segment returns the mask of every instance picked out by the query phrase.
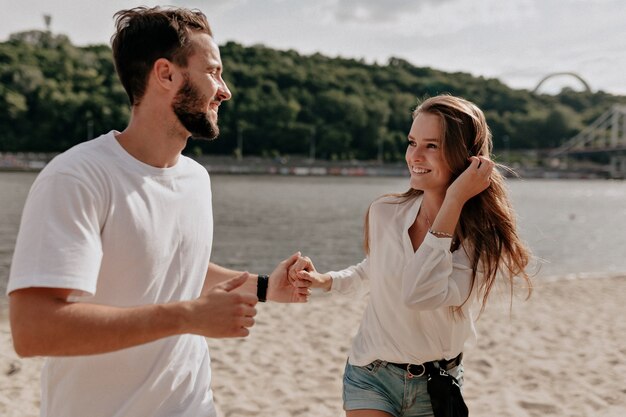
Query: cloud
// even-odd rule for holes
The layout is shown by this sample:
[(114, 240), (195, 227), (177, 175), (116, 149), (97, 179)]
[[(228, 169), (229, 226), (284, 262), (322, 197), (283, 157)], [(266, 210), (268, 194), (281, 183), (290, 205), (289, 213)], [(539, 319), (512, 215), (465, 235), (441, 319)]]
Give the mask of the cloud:
[(209, 3), (205, 0), (171, 0), (164, 4), (171, 4), (175, 6), (179, 6), (193, 9), (196, 8), (206, 12), (216, 13), (238, 8), (242, 8), (246, 7), (249, 0), (211, 0)]
[[(448, 71), (463, 71), (490, 77), (499, 77), (512, 86), (531, 88), (545, 75), (554, 72), (573, 71), (578, 73), (596, 89), (626, 94), (626, 79), (623, 74), (626, 67), (626, 8), (623, 0), (309, 0), (170, 0), (163, 3), (198, 8), (206, 13), (220, 44), (230, 39), (248, 45), (261, 43), (280, 49), (294, 49), (306, 54), (319, 52), (332, 56), (363, 58), (369, 61), (385, 62), (391, 56), (405, 59), (419, 66), (428, 66)], [(120, 9), (131, 7), (128, 0), (108, 0), (104, 2), (69, 2), (65, 0), (24, 0), (16, 2), (16, 7), (5, 7), (0, 32), (0, 41), (19, 31), (45, 28), (42, 14), (52, 14), (52, 32), (67, 34), (76, 44), (107, 43), (113, 30), (113, 13)], [(148, 6), (158, 4), (157, 0), (145, 0)]]
[(459, 0), (387, 0), (383, 1), (375, 0), (336, 0), (334, 13), (337, 20), (347, 22), (367, 23), (390, 22), (397, 20), (404, 13), (409, 13), (413, 14), (419, 11), (425, 5), (437, 6), (446, 3), (458, 1)]
[[(323, 7), (332, 18), (333, 23), (348, 24), (353, 30), (382, 32), (388, 37), (413, 37), (429, 38), (450, 34), (460, 34), (464, 31), (479, 27), (502, 28), (508, 30), (523, 26), (523, 22), (535, 18), (539, 13), (537, 0), (518, 0), (503, 2), (499, 0), (389, 0), (385, 1), (371, 0), (326, 0)], [(555, 0), (544, 0), (550, 2)]]

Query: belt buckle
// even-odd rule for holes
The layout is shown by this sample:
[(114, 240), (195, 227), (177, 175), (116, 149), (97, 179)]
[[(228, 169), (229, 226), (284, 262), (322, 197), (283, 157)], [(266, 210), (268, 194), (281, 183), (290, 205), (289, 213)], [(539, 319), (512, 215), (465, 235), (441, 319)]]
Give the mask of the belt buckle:
[[(415, 377), (420, 377), (424, 375), (425, 373), (425, 367), (423, 364), (417, 365), (411, 364), (407, 364), (406, 369), (406, 370), (408, 374), (408, 378), (411, 379)], [(410, 369), (411, 367), (412, 366), (421, 367), (421, 371), (418, 373), (412, 373)]]

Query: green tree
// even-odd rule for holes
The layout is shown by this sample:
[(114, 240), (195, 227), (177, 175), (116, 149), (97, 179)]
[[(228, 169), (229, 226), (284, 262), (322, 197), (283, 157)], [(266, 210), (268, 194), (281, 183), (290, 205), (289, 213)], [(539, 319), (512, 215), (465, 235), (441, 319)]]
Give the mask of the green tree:
[[(411, 125), (411, 113), (421, 99), (438, 94), (447, 93), (463, 96), (475, 102), (484, 110), (493, 133), (496, 154), (506, 146), (515, 149), (546, 149), (555, 147), (575, 134), (616, 103), (626, 104), (626, 97), (599, 92), (578, 92), (567, 89), (554, 96), (509, 88), (500, 81), (460, 72), (449, 73), (426, 67), (417, 67), (400, 58), (392, 58), (385, 64), (367, 64), (361, 60), (327, 57), (320, 54), (305, 56), (293, 50), (281, 51), (258, 45), (248, 47), (230, 41), (221, 47), (225, 78), (234, 96), (220, 107), (220, 139), (212, 142), (190, 142), (188, 153), (232, 155), (242, 142), (244, 155), (269, 155), (296, 154), (307, 156), (314, 150), (317, 158), (340, 159), (369, 159), (402, 160), (406, 147), (406, 137)], [(115, 72), (108, 45), (73, 46), (66, 36), (42, 31), (29, 31), (14, 34), (0, 44), (0, 151), (59, 151), (112, 129), (123, 129), (130, 113), (128, 100)]]

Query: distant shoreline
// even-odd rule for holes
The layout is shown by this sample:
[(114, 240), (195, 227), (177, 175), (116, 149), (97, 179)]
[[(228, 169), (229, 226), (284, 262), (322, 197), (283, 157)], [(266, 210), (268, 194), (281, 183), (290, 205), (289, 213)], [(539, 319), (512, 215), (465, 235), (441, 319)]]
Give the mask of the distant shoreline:
[[(202, 165), (212, 174), (235, 175), (270, 175), (293, 176), (339, 176), (362, 177), (409, 177), (405, 164), (401, 162), (391, 163), (380, 163), (376, 161), (363, 161), (359, 160), (339, 161), (313, 160), (306, 158), (289, 156), (273, 158), (247, 157), (240, 159), (228, 156), (197, 156), (187, 155)], [(0, 153), (0, 172), (38, 172), (58, 154), (40, 153)], [(598, 171), (593, 169), (575, 170), (560, 170), (541, 167), (525, 167), (521, 166), (514, 169), (520, 178), (535, 179), (609, 179), (606, 172)], [(512, 178), (517, 178), (513, 174), (503, 171), (503, 175)]]

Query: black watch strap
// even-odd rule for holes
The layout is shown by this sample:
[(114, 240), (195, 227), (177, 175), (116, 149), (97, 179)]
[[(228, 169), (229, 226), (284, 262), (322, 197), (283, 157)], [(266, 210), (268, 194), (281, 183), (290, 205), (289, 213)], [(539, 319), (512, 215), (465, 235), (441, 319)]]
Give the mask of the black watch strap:
[(257, 288), (257, 297), (260, 303), (261, 302), (266, 302), (267, 296), (267, 292), (269, 280), (269, 276), (267, 275), (258, 275)]

